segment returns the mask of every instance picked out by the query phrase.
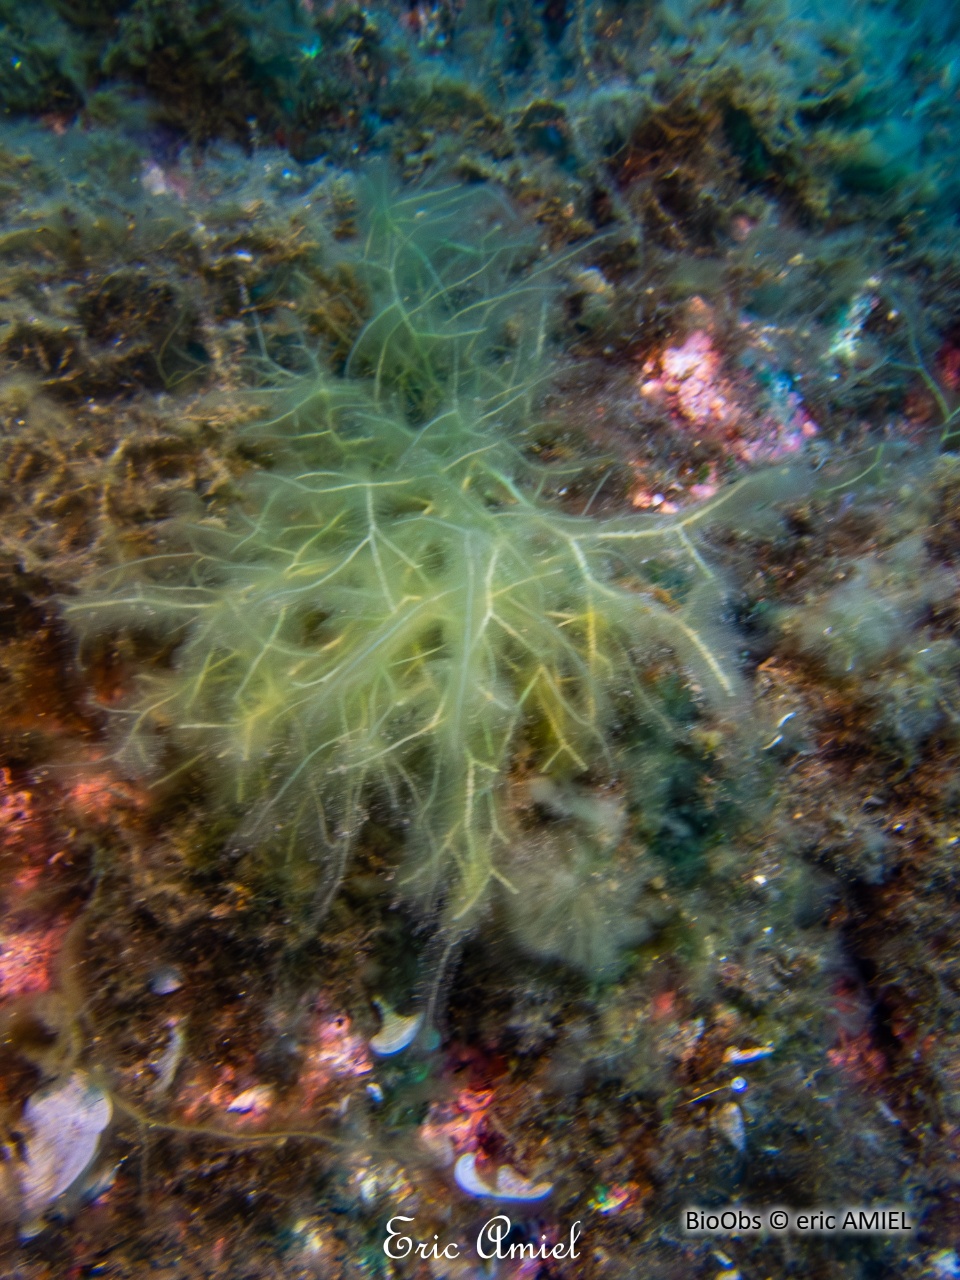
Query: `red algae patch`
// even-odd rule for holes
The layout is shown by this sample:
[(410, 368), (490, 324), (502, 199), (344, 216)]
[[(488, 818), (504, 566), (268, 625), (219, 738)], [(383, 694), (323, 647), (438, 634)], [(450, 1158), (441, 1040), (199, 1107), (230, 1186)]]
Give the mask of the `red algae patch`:
[(28, 926), (19, 930), (0, 924), (0, 1000), (32, 994), (42, 993), (50, 989), (53, 979), (53, 969), (68, 927), (68, 922), (58, 918), (53, 924), (46, 926)]
[(83, 900), (65, 900), (64, 896), (74, 859), (73, 828), (65, 831), (58, 826), (58, 816), (82, 826), (104, 829), (116, 822), (119, 811), (142, 807), (142, 797), (135, 787), (119, 780), (108, 771), (88, 772), (67, 791), (45, 783), (24, 785), (10, 768), (0, 768), (0, 1000), (43, 993), (52, 988), (57, 954)]
[(86, 774), (71, 787), (65, 798), (65, 805), (70, 814), (98, 826), (109, 825), (114, 818), (118, 809), (144, 809), (148, 798), (143, 790), (107, 771), (96, 773)]
[(16, 786), (10, 769), (2, 768), (0, 775), (0, 877), (0, 1000), (47, 992), (52, 985), (54, 966), (70, 921), (62, 912), (51, 916), (36, 905), (64, 851), (57, 849), (31, 790)]

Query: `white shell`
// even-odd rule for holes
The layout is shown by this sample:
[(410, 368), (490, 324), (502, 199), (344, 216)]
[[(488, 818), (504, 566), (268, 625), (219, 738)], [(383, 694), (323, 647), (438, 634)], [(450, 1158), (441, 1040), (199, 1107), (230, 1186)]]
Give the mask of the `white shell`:
[(368, 1046), (377, 1056), (390, 1056), (401, 1051), (410, 1045), (416, 1037), (422, 1023), (423, 1014), (406, 1016), (398, 1015), (385, 1001), (373, 1000), (374, 1004), (381, 1016), (381, 1027), (378, 1033), (371, 1038)]
[(738, 1049), (732, 1046), (727, 1048), (723, 1056), (723, 1062), (730, 1064), (746, 1064), (763, 1059), (773, 1054), (775, 1050), (775, 1045), (771, 1044), (744, 1049)]
[(159, 1095), (168, 1091), (172, 1086), (183, 1057), (186, 1044), (184, 1031), (185, 1019), (173, 1019), (168, 1022), (169, 1032), (168, 1043), (160, 1057), (150, 1068), (157, 1074), (157, 1079), (152, 1091)]
[(149, 988), (153, 995), (171, 995), (183, 987), (183, 980), (181, 972), (176, 965), (164, 965), (154, 972), (149, 981)]
[(234, 1098), (227, 1108), (228, 1112), (236, 1112), (244, 1114), (255, 1113), (260, 1114), (266, 1111), (272, 1103), (274, 1098), (274, 1089), (268, 1085), (258, 1085), (246, 1089)]
[(508, 1166), (499, 1166), (492, 1185), (482, 1179), (476, 1168), (476, 1153), (465, 1153), (458, 1158), (454, 1167), (454, 1178), (460, 1188), (472, 1196), (502, 1200), (533, 1201), (545, 1198), (553, 1189), (553, 1183), (533, 1183)]
[(725, 1104), (718, 1109), (715, 1118), (716, 1127), (733, 1148), (741, 1153), (745, 1150), (746, 1142), (746, 1131), (742, 1111), (736, 1103), (731, 1102)]
[(111, 1119), (112, 1107), (108, 1097), (80, 1073), (75, 1073), (65, 1083), (32, 1095), (25, 1106), (23, 1119), (30, 1132), (26, 1147), (26, 1158), (20, 1173), (25, 1213), (31, 1217), (37, 1215), (72, 1186), (91, 1164), (97, 1153), (100, 1135)]

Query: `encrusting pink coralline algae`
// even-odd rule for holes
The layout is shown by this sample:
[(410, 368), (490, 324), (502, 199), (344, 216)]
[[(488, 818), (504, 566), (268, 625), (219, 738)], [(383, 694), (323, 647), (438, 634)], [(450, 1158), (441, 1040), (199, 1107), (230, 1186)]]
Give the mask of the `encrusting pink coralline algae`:
[(733, 457), (746, 464), (774, 463), (799, 452), (806, 442), (818, 434), (818, 427), (806, 411), (799, 395), (779, 379), (772, 405), (763, 405), (745, 378), (736, 382), (724, 366), (724, 359), (710, 334), (702, 328), (691, 332), (680, 345), (669, 346), (645, 361), (641, 371), (640, 393), (666, 407), (677, 425), (725, 443)]

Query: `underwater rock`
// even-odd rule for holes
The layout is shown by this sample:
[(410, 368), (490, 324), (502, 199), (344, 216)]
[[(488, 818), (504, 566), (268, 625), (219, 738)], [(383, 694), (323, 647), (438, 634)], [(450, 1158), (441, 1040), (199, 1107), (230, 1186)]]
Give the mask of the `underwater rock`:
[(520, 949), (535, 958), (561, 962), (595, 979), (608, 980), (620, 974), (630, 949), (646, 941), (656, 928), (658, 902), (647, 905), (640, 901), (644, 887), (654, 875), (644, 849), (627, 846), (624, 851), (605, 846), (580, 824), (556, 822), (515, 842), (510, 882), (516, 892), (500, 893), (503, 916)]
[(346, 1014), (321, 1012), (314, 1025), (305, 1048), (303, 1069), (300, 1076), (300, 1084), (308, 1105), (335, 1080), (340, 1082), (364, 1077), (374, 1069), (365, 1040), (353, 1030), (350, 1018)]
[(540, 98), (529, 104), (524, 110), (518, 122), (516, 131), (521, 143), (526, 150), (552, 156), (562, 162), (568, 154), (570, 143), (570, 129), (565, 108), (559, 103)]
[(900, 539), (881, 554), (866, 555), (844, 565), (838, 572), (839, 585), (805, 603), (781, 610), (778, 618), (786, 646), (815, 662), (834, 680), (873, 674), (882, 667), (903, 660), (927, 608), (947, 603), (953, 590), (952, 576), (933, 563), (921, 539), (911, 535)]
[(454, 1167), (454, 1176), (458, 1186), (472, 1196), (500, 1200), (533, 1201), (543, 1199), (553, 1191), (553, 1183), (533, 1183), (508, 1166), (501, 1166), (497, 1168), (493, 1184), (487, 1183), (476, 1170), (476, 1153), (467, 1153), (459, 1157)]
[(98, 1151), (100, 1135), (110, 1122), (112, 1107), (109, 1097), (80, 1073), (75, 1073), (64, 1083), (38, 1092), (29, 1098), (22, 1117), (30, 1132), (26, 1147), (26, 1158), (20, 1177), (28, 1233), (37, 1233), (32, 1221), (72, 1186), (90, 1166)]

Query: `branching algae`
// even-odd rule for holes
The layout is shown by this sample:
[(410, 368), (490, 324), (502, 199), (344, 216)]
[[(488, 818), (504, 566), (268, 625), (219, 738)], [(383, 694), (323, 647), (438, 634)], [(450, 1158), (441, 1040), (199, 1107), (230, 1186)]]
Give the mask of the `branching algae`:
[(130, 628), (161, 636), (171, 657), (143, 674), (133, 704), (116, 712), (122, 724), (121, 760), (156, 772), (201, 769), (219, 786), (245, 840), (309, 883), (318, 917), (336, 890), (371, 804), (389, 805), (404, 829), (405, 864), (397, 880), (451, 938), (473, 927), (497, 887), (512, 896), (511, 863), (522, 836), (510, 801), (518, 777), (537, 779), (553, 817), (577, 827), (577, 860), (604, 860), (630, 824), (589, 820), (589, 789), (621, 785), (637, 741), (666, 719), (649, 667), (670, 652), (705, 706), (725, 713), (743, 703), (720, 623), (721, 584), (695, 543), (707, 524), (764, 522), (777, 495), (796, 490), (796, 475), (774, 469), (743, 480), (704, 505), (672, 517), (628, 515), (602, 519), (567, 513), (548, 494), (556, 479), (536, 455), (537, 406), (550, 369), (550, 314), (563, 264), (541, 257), (510, 211), (487, 191), (451, 189), (372, 203), (356, 268), (366, 281), (370, 305), (342, 369), (293, 378), (267, 394), (270, 415), (253, 430), (273, 463), (252, 476), (231, 517), (172, 521), (163, 553), (111, 569), (69, 605), (70, 618), (84, 636)]

